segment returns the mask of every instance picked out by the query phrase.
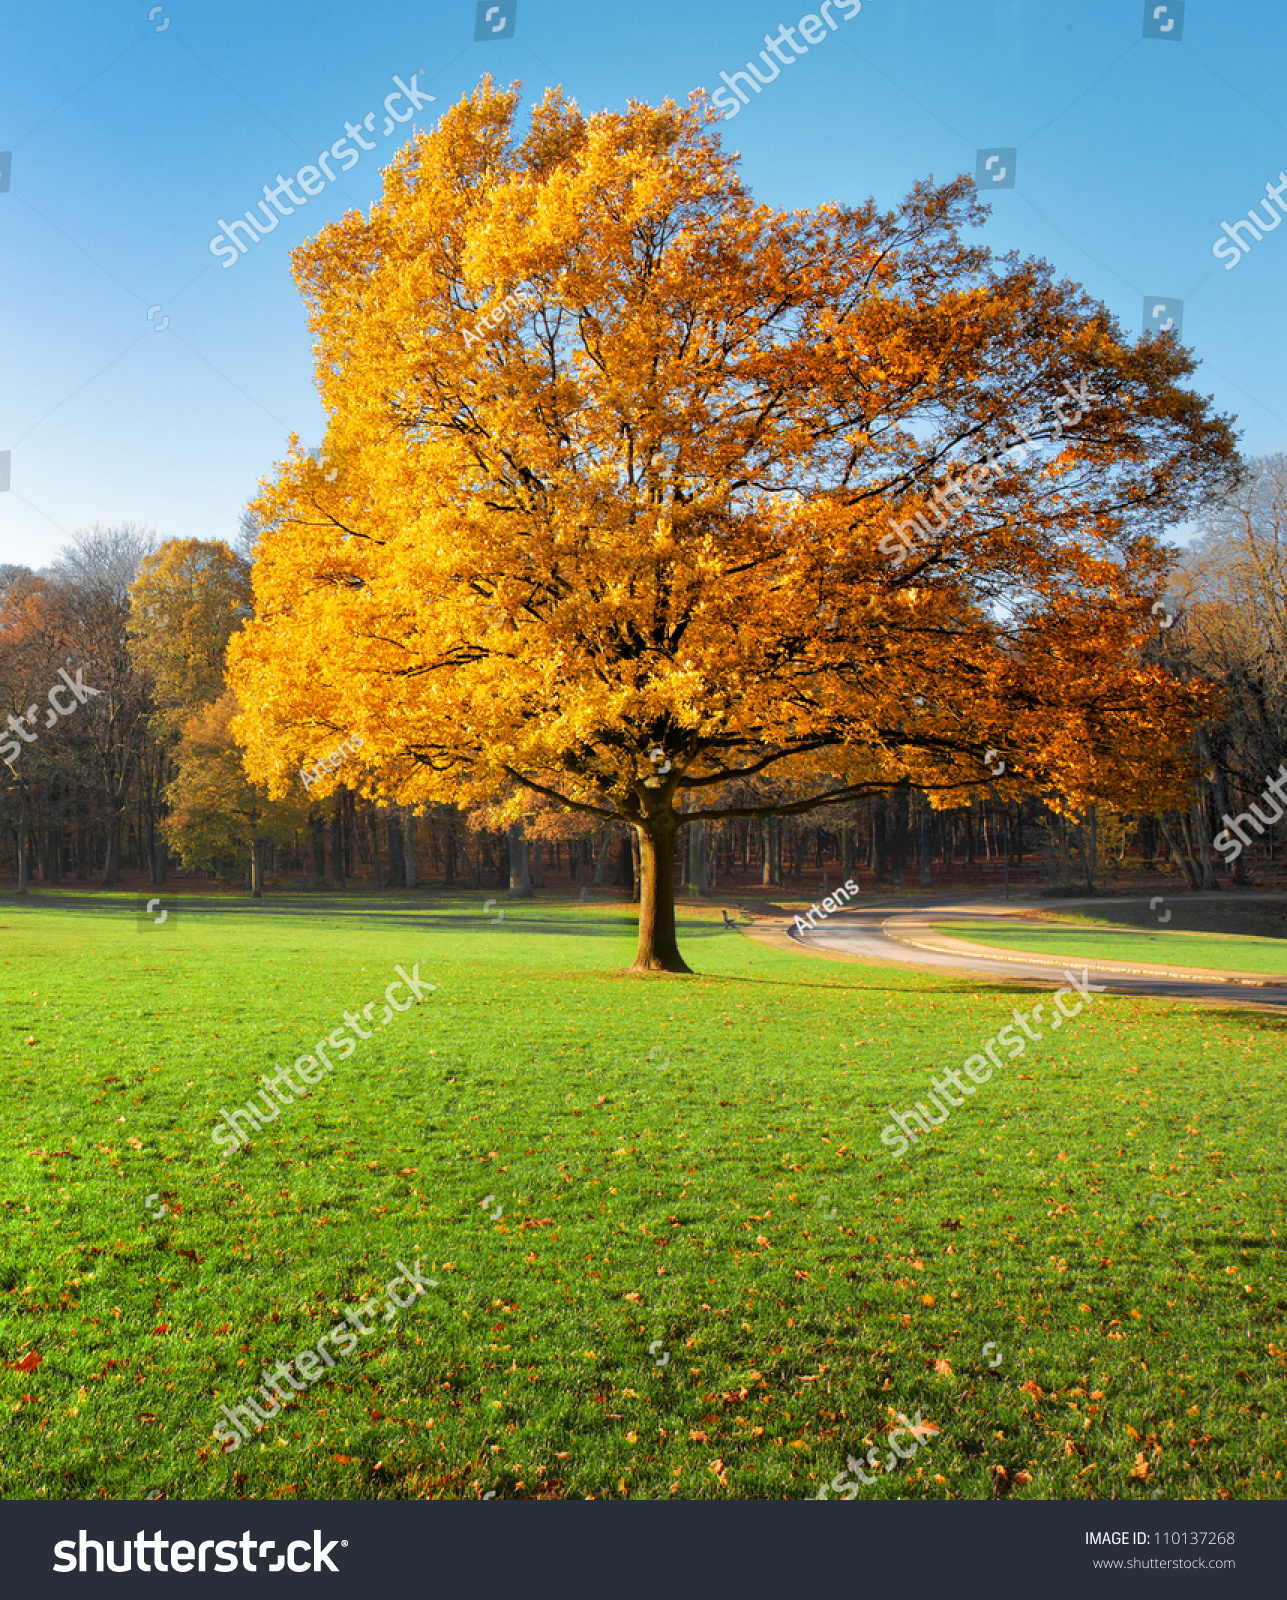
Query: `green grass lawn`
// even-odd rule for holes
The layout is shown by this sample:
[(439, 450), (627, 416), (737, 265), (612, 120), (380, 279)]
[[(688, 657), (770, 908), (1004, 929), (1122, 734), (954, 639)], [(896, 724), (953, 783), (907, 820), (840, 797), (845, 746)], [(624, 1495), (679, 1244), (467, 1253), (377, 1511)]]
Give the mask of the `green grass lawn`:
[(1152, 929), (1114, 927), (1084, 919), (1078, 922), (1033, 922), (1006, 916), (992, 918), (982, 917), (934, 921), (934, 931), (989, 947), (1024, 952), (1049, 958), (1114, 962), (1287, 975), (1287, 941), (1270, 937), (1251, 937), (1230, 933), (1189, 933), (1158, 928), (1155, 912)]
[[(5, 1412), (0, 1493), (9, 1498), (806, 1497), (875, 1448), (904, 1413), (940, 1429), (917, 1455), (861, 1491), (865, 1497), (1282, 1497), (1287, 1448), (1283, 1194), (1284, 1023), (1275, 1017), (1104, 996), (981, 1088), (919, 1151), (896, 1163), (878, 1138), (891, 1100), (902, 1109), (1034, 999), (1024, 989), (811, 958), (725, 933), (715, 913), (681, 913), (681, 944), (702, 977), (648, 981), (621, 976), (634, 948), (630, 907), (544, 902), (482, 913), (482, 897), (349, 901), (343, 911), (201, 897), (161, 928), (136, 929), (132, 896), (75, 910), (50, 893), (0, 907), (4, 1121), (0, 1144), (0, 1400)], [(382, 1028), (239, 1153), (224, 1157), (209, 1135), (221, 1107), (245, 1103), (274, 1063), (288, 1065), (416, 964), (438, 990)], [(438, 1282), (390, 1322), (368, 1311), (369, 1334), (249, 1443), (225, 1454), (212, 1430), (276, 1366), (318, 1339), (395, 1276), (400, 1260)]]

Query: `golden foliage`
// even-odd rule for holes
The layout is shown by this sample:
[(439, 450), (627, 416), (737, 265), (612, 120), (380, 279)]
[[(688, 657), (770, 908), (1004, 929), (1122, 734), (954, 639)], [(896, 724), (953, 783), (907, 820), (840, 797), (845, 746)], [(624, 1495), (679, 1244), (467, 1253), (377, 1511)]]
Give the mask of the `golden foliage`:
[[(255, 571), (257, 617), (229, 648), (250, 772), (275, 795), (335, 728), (362, 733), (366, 792), (406, 803), (487, 803), (520, 784), (559, 803), (634, 822), (664, 853), (679, 819), (751, 810), (736, 785), (770, 772), (798, 810), (907, 779), (948, 804), (990, 782), (983, 752), (1003, 751), (1008, 773), (996, 785), (1129, 805), (1186, 786), (1189, 721), (1206, 703), (1143, 654), (1168, 558), (1150, 530), (1185, 507), (1234, 457), (1229, 427), (1178, 382), (1193, 364), (1171, 338), (1127, 345), (1109, 313), (1037, 263), (997, 262), (959, 235), (983, 214), (970, 181), (920, 186), (891, 214), (868, 204), (779, 213), (751, 201), (704, 107), (644, 106), (589, 117), (551, 91), (520, 143), (511, 128), (519, 94), (484, 84), (396, 156), (370, 215), (351, 213), (295, 252), (296, 275), (309, 305), (333, 476), (293, 448), (254, 507), (265, 530)], [(1013, 426), (1085, 380), (1098, 400), (1068, 432), (1029, 425), (1040, 455), (1003, 463), (975, 505), (951, 516), (929, 551), (898, 568), (881, 547), (891, 522), (925, 509), (943, 477), (1006, 447)], [(644, 921), (657, 885), (645, 850)]]

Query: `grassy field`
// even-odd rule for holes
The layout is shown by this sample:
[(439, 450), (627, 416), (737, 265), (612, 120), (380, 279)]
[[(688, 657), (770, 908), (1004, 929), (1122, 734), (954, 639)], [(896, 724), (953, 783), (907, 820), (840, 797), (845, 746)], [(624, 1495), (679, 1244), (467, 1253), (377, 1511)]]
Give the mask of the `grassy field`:
[(1138, 926), (1119, 927), (1083, 918), (1075, 922), (1033, 921), (1007, 916), (935, 920), (934, 931), (992, 948), (1008, 949), (1060, 960), (1098, 961), (1287, 975), (1287, 939), (1216, 932), (1202, 933), (1159, 929), (1155, 912), (1152, 932)]
[[(348, 901), (342, 910), (202, 897), (161, 928), (135, 926), (132, 897), (77, 909), (49, 893), (0, 907), (5, 1111), (0, 1148), (0, 1398), (6, 1417), (0, 1493), (9, 1498), (808, 1497), (872, 1448), (887, 1463), (863, 1497), (1282, 1497), (1287, 1445), (1283, 1199), (1287, 1043), (1281, 1019), (1105, 996), (986, 1085), (915, 1153), (895, 1163), (878, 1138), (892, 1100), (901, 1110), (1032, 999), (1024, 990), (779, 952), (722, 929), (716, 912), (682, 913), (681, 944), (701, 977), (644, 981), (619, 975), (633, 948), (630, 907), (543, 902), (482, 912), (482, 898)], [(373, 1034), (241, 1152), (225, 1156), (210, 1137), (219, 1109), (247, 1102), (261, 1074), (292, 1062), (415, 965), (438, 989)], [(364, 1336), (248, 1443), (226, 1454), (212, 1431), (274, 1369), (385, 1289), (402, 1262), (436, 1282), (392, 1319), (367, 1310)], [(888, 1431), (917, 1414), (938, 1431), (905, 1463), (885, 1449)]]

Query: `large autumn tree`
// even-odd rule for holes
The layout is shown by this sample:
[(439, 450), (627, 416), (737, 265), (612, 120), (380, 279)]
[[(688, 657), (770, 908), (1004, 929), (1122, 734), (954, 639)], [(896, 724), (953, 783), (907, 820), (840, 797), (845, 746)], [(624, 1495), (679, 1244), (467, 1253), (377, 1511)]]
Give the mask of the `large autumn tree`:
[[(909, 782), (945, 802), (986, 783), (1128, 804), (1187, 783), (1188, 732), (1198, 699), (1142, 653), (1169, 560), (1158, 535), (1230, 471), (1236, 454), (1229, 426), (1180, 383), (1194, 363), (1170, 335), (1129, 342), (1104, 307), (1036, 261), (997, 258), (962, 235), (985, 216), (969, 180), (919, 185), (894, 212), (836, 204), (787, 214), (753, 203), (701, 100), (588, 116), (551, 91), (516, 135), (517, 92), (484, 84), (398, 153), (370, 215), (351, 213), (295, 252), (329, 424), (321, 462), (293, 448), (258, 500), (257, 619), (231, 645), (250, 772), (279, 794), (325, 732), (360, 732), (369, 791), (412, 804), (531, 792), (638, 829), (643, 880), (636, 970), (687, 971), (675, 941), (672, 854), (677, 829), (697, 819), (800, 810)], [(906, 554), (890, 532), (974, 464), (976, 493)], [(747, 802), (747, 779), (773, 777), (772, 802)]]

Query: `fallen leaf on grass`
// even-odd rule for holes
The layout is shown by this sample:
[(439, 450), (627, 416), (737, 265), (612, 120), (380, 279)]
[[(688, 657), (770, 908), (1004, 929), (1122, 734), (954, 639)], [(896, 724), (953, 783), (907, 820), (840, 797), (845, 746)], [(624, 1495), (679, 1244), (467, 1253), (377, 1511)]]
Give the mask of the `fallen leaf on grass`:
[(38, 1353), (33, 1351), (23, 1358), (11, 1365), (13, 1369), (27, 1373), (33, 1373), (38, 1369), (44, 1358)]

